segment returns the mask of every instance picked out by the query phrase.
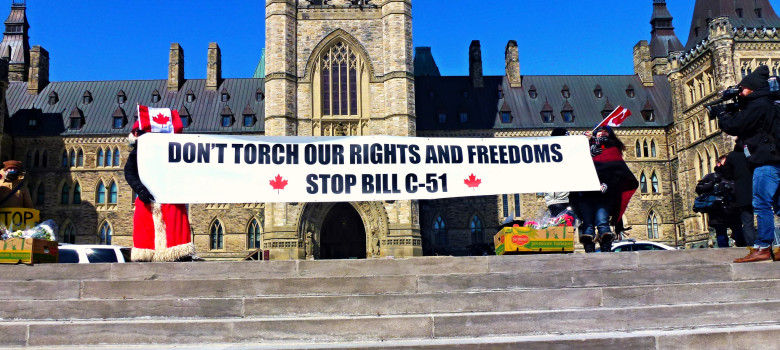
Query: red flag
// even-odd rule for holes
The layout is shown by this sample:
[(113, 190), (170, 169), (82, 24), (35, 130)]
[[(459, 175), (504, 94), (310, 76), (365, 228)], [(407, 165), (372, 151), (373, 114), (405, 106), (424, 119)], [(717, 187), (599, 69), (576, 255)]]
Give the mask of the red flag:
[(137, 128), (147, 132), (170, 133), (181, 133), (183, 127), (178, 111), (167, 108), (151, 108), (142, 105), (138, 105), (138, 124)]
[(618, 127), (624, 122), (627, 117), (631, 116), (630, 110), (619, 105), (616, 109), (605, 118), (601, 123), (596, 126), (596, 128), (603, 126)]

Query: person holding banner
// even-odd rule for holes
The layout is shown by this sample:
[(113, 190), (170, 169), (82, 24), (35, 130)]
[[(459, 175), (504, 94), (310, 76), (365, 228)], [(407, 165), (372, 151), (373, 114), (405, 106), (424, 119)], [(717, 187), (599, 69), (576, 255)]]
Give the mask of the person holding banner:
[(28, 190), (23, 182), (24, 178), (21, 170), (22, 162), (15, 160), (3, 161), (3, 168), (0, 172), (1, 179), (0, 180), (0, 208), (26, 208), (33, 209), (33, 204)]
[(629, 200), (638, 187), (639, 183), (624, 161), (622, 156), (625, 146), (617, 137), (610, 126), (598, 126), (590, 139), (591, 149), (591, 154), (601, 185), (601, 190), (596, 192), (581, 192), (575, 193), (570, 197), (578, 216), (582, 222), (579, 228), (580, 240), (587, 254), (595, 251), (595, 243), (599, 243), (602, 252), (610, 252), (615, 235), (609, 223), (615, 223), (621, 218), (627, 207)]
[(182, 127), (181, 120), (177, 112), (166, 108), (150, 108), (138, 105), (138, 119), (133, 126), (132, 131), (128, 138), (132, 147), (125, 166), (125, 177), (128, 183), (137, 195), (133, 220), (133, 247), (131, 254), (131, 261), (145, 261), (166, 262), (199, 260), (195, 254), (195, 248), (191, 240), (190, 226), (187, 214), (187, 207), (183, 204), (161, 204), (156, 202), (154, 197), (140, 179), (138, 170), (137, 147), (138, 138), (145, 133), (149, 132), (162, 133), (182, 133)]

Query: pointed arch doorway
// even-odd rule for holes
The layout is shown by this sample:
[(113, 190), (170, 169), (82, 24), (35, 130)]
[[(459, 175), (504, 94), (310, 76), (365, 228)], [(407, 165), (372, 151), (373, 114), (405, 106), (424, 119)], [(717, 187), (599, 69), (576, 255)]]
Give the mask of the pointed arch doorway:
[(354, 207), (348, 203), (338, 203), (333, 205), (326, 215), (323, 221), (320, 236), (320, 259), (349, 259), (353, 258), (362, 259), (366, 259), (366, 235), (365, 226), (360, 215)]

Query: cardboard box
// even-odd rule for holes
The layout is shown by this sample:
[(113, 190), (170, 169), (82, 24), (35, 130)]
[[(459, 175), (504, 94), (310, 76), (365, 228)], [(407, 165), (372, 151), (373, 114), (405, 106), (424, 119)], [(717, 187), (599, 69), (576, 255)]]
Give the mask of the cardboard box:
[(50, 241), (30, 238), (11, 238), (11, 239), (0, 241), (0, 263), (5, 263), (16, 264), (21, 262), (26, 264), (43, 263), (58, 263), (58, 243), (54, 241)]
[(557, 252), (565, 253), (574, 251), (573, 228), (566, 226), (558, 226), (545, 229), (535, 229), (527, 227), (510, 227), (504, 228), (494, 236), (494, 244), (496, 248), (496, 255), (538, 252), (542, 253)]

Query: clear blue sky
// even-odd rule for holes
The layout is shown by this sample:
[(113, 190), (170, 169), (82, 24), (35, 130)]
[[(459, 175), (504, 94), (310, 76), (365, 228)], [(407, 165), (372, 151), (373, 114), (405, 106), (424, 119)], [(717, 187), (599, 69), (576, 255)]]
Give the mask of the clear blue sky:
[[(31, 26), (31, 45), (41, 45), (50, 52), (52, 81), (93, 80), (165, 79), (167, 75), (168, 52), (171, 42), (179, 42), (185, 50), (185, 77), (190, 78), (205, 78), (208, 42), (217, 41), (222, 49), (223, 77), (250, 77), (256, 67), (264, 41), (264, 0), (86, 0), (72, 1), (28, 0), (27, 13)], [(556, 0), (536, 1), (502, 0), (413, 0), (413, 46), (430, 46), (443, 75), (468, 75), (468, 48), (472, 39), (481, 40), (485, 75), (503, 75), (505, 45), (510, 38), (519, 42), (521, 74), (633, 74), (632, 49), (638, 40), (649, 40), (652, 0), (604, 0), (592, 1)], [(695, 0), (667, 0), (677, 34), (685, 45)], [(4, 20), (10, 10), (10, 0), (6, 0), (1, 12)], [(780, 0), (770, 0), (776, 9), (780, 10)]]

